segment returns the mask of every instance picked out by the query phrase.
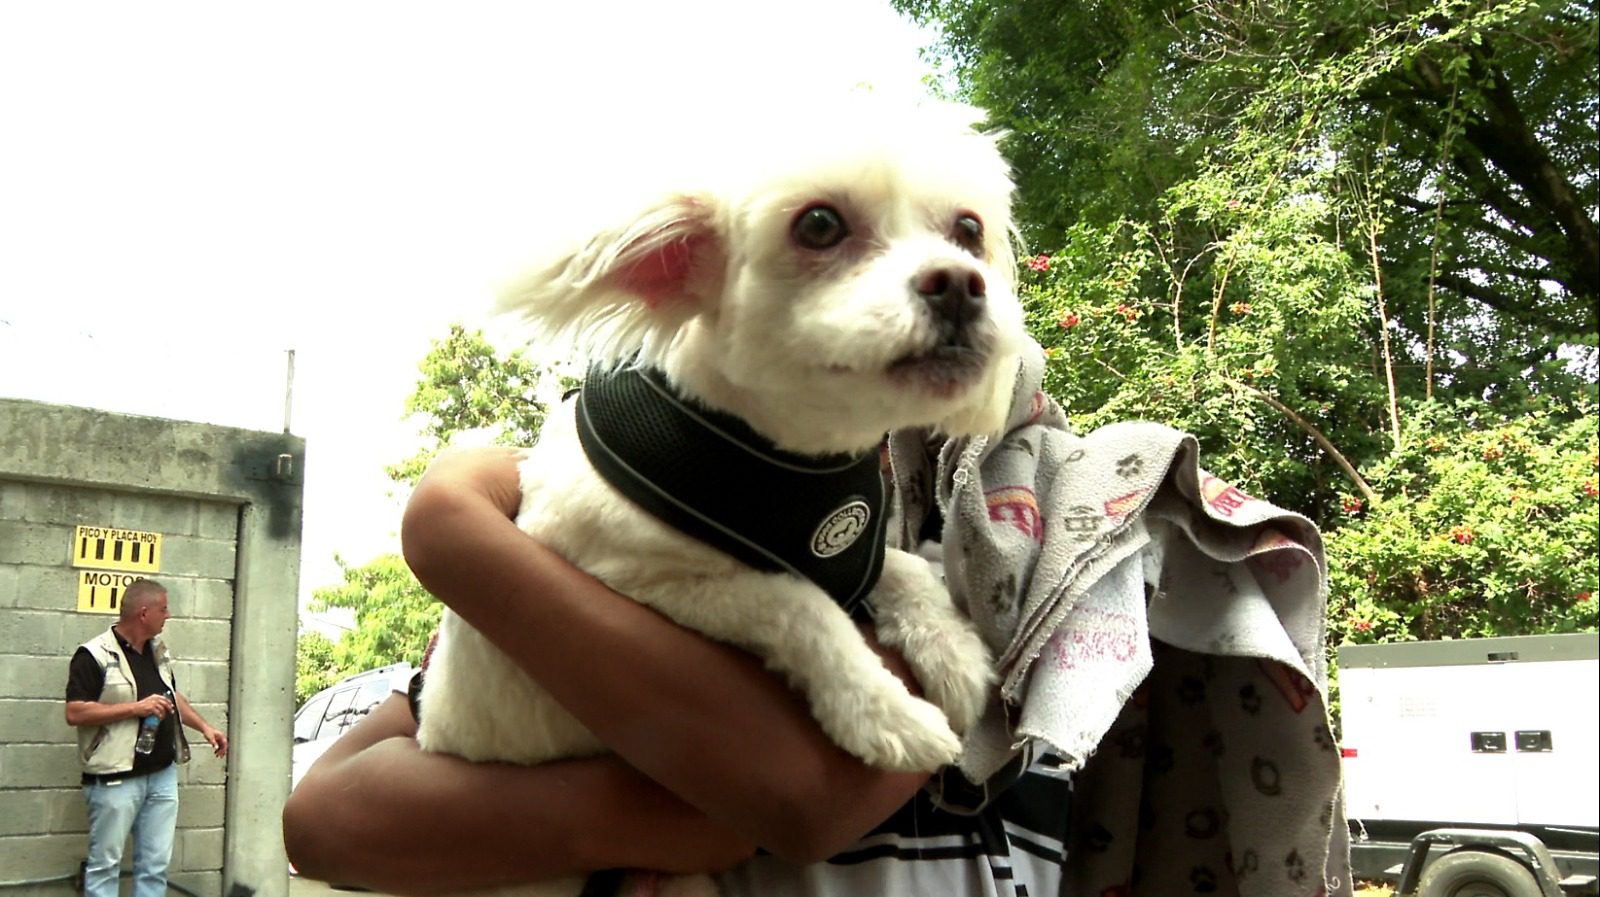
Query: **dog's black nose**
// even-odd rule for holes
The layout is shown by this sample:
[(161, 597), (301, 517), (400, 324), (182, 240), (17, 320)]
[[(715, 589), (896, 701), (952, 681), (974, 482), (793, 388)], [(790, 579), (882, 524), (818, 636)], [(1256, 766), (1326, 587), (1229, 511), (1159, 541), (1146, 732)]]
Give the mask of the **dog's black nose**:
[(983, 313), (986, 302), (986, 287), (983, 277), (977, 271), (961, 266), (942, 266), (921, 271), (913, 280), (913, 289), (928, 305), (940, 321), (959, 329)]

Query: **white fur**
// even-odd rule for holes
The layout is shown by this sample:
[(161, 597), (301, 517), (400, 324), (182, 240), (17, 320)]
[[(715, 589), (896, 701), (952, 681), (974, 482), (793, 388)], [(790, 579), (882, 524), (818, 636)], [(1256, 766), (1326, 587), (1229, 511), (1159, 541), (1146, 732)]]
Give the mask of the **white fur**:
[[(617, 362), (637, 353), (697, 400), (741, 417), (785, 450), (814, 454), (867, 451), (890, 429), (928, 426), (958, 435), (992, 432), (1002, 426), (1022, 340), (1022, 315), (1013, 291), (1009, 179), (992, 138), (971, 131), (972, 111), (946, 106), (896, 116), (873, 104), (830, 121), (809, 118), (790, 141), (740, 159), (758, 162), (665, 198), (533, 270), (506, 298), (553, 339), (568, 339), (591, 357)], [(993, 677), (987, 651), (924, 560), (892, 549), (871, 597), (881, 641), (905, 655), (930, 700), (918, 700), (881, 664), (844, 612), (815, 585), (787, 575), (758, 572), (654, 519), (627, 501), (591, 469), (577, 441), (571, 402), (553, 412), (521, 469), (524, 500), (518, 523), (527, 532), (612, 587), (701, 632), (751, 651), (805, 695), (824, 730), (847, 751), (884, 768), (930, 771), (958, 757), (961, 731), (977, 720)], [(447, 611), (426, 683), (419, 738), (424, 748), (474, 759), (533, 763), (605, 750), (601, 744), (480, 634)], [(968, 343), (981, 349), (982, 361), (953, 374), (892, 372), (895, 361), (926, 354), (941, 339), (938, 319), (910, 284), (932, 268), (986, 283), (986, 309), (967, 325)], [(822, 201), (844, 212), (852, 236), (833, 250), (808, 250), (791, 239), (790, 227), (801, 210)], [(978, 215), (988, 236), (976, 257), (950, 239), (953, 221), (962, 212)], [(673, 884), (682, 894), (715, 893), (708, 879), (690, 876)], [(566, 880), (520, 894), (572, 895), (580, 883)]]

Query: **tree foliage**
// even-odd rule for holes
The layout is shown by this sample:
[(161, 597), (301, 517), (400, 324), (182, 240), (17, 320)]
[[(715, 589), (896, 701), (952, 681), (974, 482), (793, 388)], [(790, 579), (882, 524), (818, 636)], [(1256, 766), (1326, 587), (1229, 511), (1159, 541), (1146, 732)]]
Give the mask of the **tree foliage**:
[(343, 674), (334, 658), (334, 642), (319, 632), (300, 632), (297, 642), (296, 673), (295, 689), (297, 705), (321, 690), (335, 683)]
[(1466, 637), (1535, 632), (1566, 632), (1595, 629), (1600, 526), (1597, 473), (1600, 457), (1592, 414), (1572, 421), (1550, 411), (1535, 411), (1515, 419), (1484, 418), (1476, 406), (1434, 404), (1417, 412), (1429, 435), (1374, 465), (1369, 475), (1387, 498), (1371, 507), (1354, 495), (1346, 495), (1341, 506), (1349, 521), (1338, 527), (1329, 543), (1332, 584), (1331, 630), (1337, 639), (1358, 642)]
[(420, 664), (424, 650), (440, 619), (443, 607), (415, 579), (399, 554), (384, 554), (363, 565), (353, 566), (339, 559), (344, 579), (339, 585), (314, 590), (312, 605), (314, 610), (346, 609), (353, 612), (354, 626), (333, 643), (331, 654), (334, 665), (341, 676), (402, 661)]
[(955, 79), (947, 88), (989, 110), (1016, 171), (1024, 236), (1035, 254), (1022, 274), (1030, 327), (1050, 355), (1046, 383), (1083, 429), (1128, 417), (1159, 420), (1197, 434), (1215, 472), (1311, 516), (1324, 527), (1335, 568), (1334, 633), (1362, 641), (1592, 629), (1596, 570), (1593, 435), (1596, 429), (1597, 26), (1594, 3), (1263, 0), (1252, 4), (1043, 0), (898, 0), (897, 6), (942, 34), (931, 53)]
[(479, 331), (469, 332), (459, 324), (452, 324), (445, 337), (437, 341), (419, 365), (422, 377), (405, 405), (406, 414), (420, 421), (420, 432), (427, 443), (415, 455), (386, 469), (391, 479), (414, 485), (435, 455), (467, 433), (495, 443), (505, 445), (531, 445), (536, 438), (547, 410), (538, 398), (541, 382), (554, 378), (563, 389), (573, 383), (533, 363), (520, 349), (501, 354)]
[[(1060, 0), (899, 0), (899, 8), (943, 30), (937, 52), (957, 75), (959, 92), (990, 110), (1009, 131), (1028, 242), (1049, 251), (1077, 224), (1105, 229), (1124, 219), (1146, 225), (1164, 253), (1144, 284), (1150, 296), (1180, 280), (1192, 294), (1216, 290), (1230, 303), (1248, 287), (1228, 278), (1227, 242), (1280, 204), (1315, 195), (1328, 204), (1319, 234), (1364, 264), (1377, 259), (1399, 369), (1418, 372), (1396, 388), (1419, 394), (1558, 393), (1594, 379), (1596, 316), (1596, 20), (1593, 2), (1304, 2), (1107, 3)], [(1586, 360), (1578, 377), (1557, 353)]]
[[(521, 351), (499, 352), (481, 333), (453, 324), (445, 336), (435, 342), (419, 364), (420, 380), (405, 406), (406, 414), (418, 420), (424, 445), (413, 455), (387, 468), (390, 478), (404, 486), (414, 485), (439, 452), (471, 433), (476, 440), (511, 445), (529, 445), (536, 439), (547, 409), (537, 398), (542, 379), (557, 376), (531, 363)], [(312, 610), (346, 609), (353, 612), (354, 626), (333, 643), (317, 633), (301, 633), (297, 648), (297, 695), (301, 699), (349, 674), (405, 660), (418, 665), (443, 607), (418, 583), (399, 554), (385, 554), (359, 566), (338, 559), (344, 576), (340, 584), (314, 590)], [(570, 382), (555, 378), (558, 388)]]

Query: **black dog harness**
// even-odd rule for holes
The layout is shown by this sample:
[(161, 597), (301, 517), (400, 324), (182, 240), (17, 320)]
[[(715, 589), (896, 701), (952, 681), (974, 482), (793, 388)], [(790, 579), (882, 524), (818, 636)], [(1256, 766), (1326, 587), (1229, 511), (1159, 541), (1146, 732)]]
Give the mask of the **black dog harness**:
[(865, 613), (864, 600), (881, 573), (884, 551), (884, 493), (878, 451), (853, 455), (807, 456), (782, 451), (738, 418), (693, 403), (673, 390), (659, 370), (624, 366), (613, 371), (591, 370), (578, 398), (576, 413), (578, 436), (588, 459), (605, 480), (646, 511), (671, 526), (759, 570), (790, 573), (814, 582), (855, 618)]

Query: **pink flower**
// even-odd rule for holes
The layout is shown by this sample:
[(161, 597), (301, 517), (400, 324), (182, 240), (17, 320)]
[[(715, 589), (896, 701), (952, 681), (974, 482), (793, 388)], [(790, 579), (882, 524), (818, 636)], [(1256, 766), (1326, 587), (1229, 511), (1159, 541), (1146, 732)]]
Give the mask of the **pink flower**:
[(1078, 325), (1081, 321), (1080, 317), (1074, 313), (1069, 313), (1058, 321), (1058, 326), (1063, 329), (1069, 329)]
[(1041, 254), (1027, 261), (1028, 268), (1036, 272), (1044, 272), (1049, 270), (1049, 256), (1046, 254)]

